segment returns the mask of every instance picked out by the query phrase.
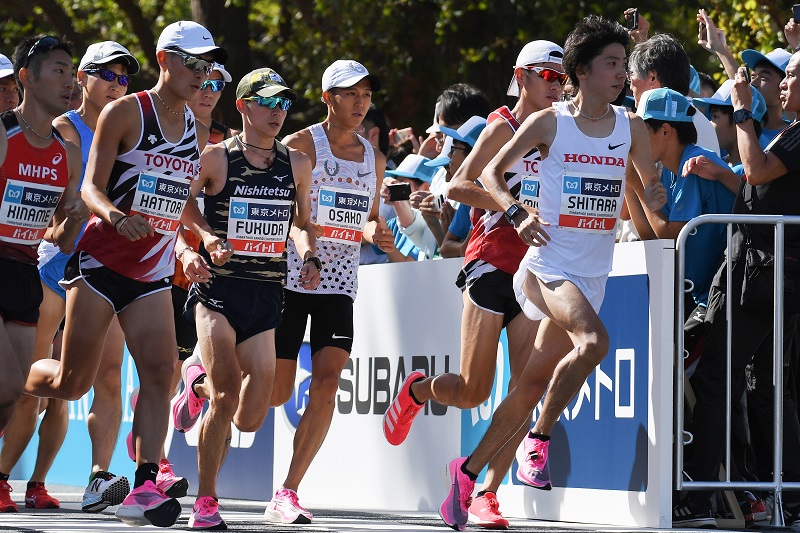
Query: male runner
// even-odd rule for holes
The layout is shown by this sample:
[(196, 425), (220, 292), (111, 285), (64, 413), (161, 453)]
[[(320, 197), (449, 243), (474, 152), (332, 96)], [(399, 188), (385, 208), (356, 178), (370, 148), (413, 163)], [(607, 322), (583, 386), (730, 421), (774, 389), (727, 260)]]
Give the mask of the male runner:
[(77, 399), (89, 389), (95, 380), (107, 328), (116, 313), (140, 376), (140, 392), (135, 411), (134, 430), (137, 464), (134, 488), (115, 513), (128, 524), (167, 527), (175, 524), (181, 509), (178, 501), (164, 494), (156, 485), (162, 443), (165, 439), (173, 369), (177, 358), (171, 297), (169, 292), (174, 265), (174, 246), (178, 227), (182, 223), (206, 230), (203, 241), (216, 260), (223, 261), (229, 253), (203, 220), (188, 186), (197, 177), (200, 151), (207, 141), (208, 133), (196, 129), (193, 114), (185, 103), (194, 96), (211, 71), (213, 61), (226, 59), (226, 51), (216, 46), (208, 30), (193, 22), (182, 21), (167, 25), (157, 41), (158, 81), (154, 89), (130, 95), (108, 105), (99, 116), (82, 193), (93, 215), (64, 273), (67, 290), (67, 313), (62, 361), (40, 360), (33, 366), (25, 391), (40, 396)]
[[(527, 248), (490, 194), (476, 182), (486, 165), (513, 136), (527, 117), (559, 101), (567, 76), (562, 70), (563, 49), (552, 42), (539, 40), (526, 44), (518, 56), (507, 94), (520, 97), (513, 110), (503, 106), (489, 115), (487, 127), (451, 182), (447, 197), (474, 206), (472, 217), (473, 232), (467, 247), (464, 265), (457, 282), (463, 293), (461, 374), (444, 374), (426, 378), (419, 372), (410, 373), (384, 418), (384, 432), (390, 444), (399, 445), (406, 437), (414, 419), (428, 399), (467, 410), (484, 402), (491, 392), (495, 371), (498, 341), (503, 328), (507, 328), (511, 374), (509, 389), (514, 387), (528, 359), (538, 326), (525, 317), (514, 295), (512, 279)], [(470, 519), (479, 526), (505, 528), (509, 523), (500, 513), (495, 493), (512, 463), (516, 449), (527, 429), (522, 427), (492, 460), (484, 486), (470, 506)], [(503, 175), (514, 197), (524, 204), (535, 208), (538, 204), (538, 169), (542, 162), (538, 150), (531, 150)]]
[(18, 106), (20, 101), (20, 93), (15, 78), (13, 65), (6, 55), (0, 54), (0, 113), (6, 112)]
[[(67, 110), (73, 83), (71, 45), (55, 37), (40, 35), (25, 39), (16, 48), (13, 55), (15, 76), (24, 91), (24, 97), (19, 106), (0, 115), (0, 183), (2, 190), (0, 201), (0, 272), (4, 280), (4, 289), (0, 298), (0, 403), (0, 434), (4, 431), (14, 412), (15, 405), (22, 394), (33, 356), (42, 290), (37, 268), (37, 248), (52, 222), (51, 238), (66, 249), (71, 248), (83, 221), (89, 216), (85, 206), (76, 193), (81, 173), (79, 149), (65, 140), (52, 126), (53, 119)], [(18, 509), (10, 497), (11, 487), (7, 484), (11, 467), (3, 465), (9, 472), (0, 472), (0, 512), (13, 512)], [(51, 506), (58, 501), (46, 502), (42, 496), (42, 505)]]
[[(324, 233), (319, 239), (319, 256), (322, 263), (322, 282), (314, 293), (294, 279), (291, 273), (300, 271), (304, 259), (294, 245), (289, 247), (289, 279), (286, 287), (283, 320), (276, 333), (277, 370), (272, 405), (281, 405), (289, 399), (293, 388), (298, 356), (309, 315), (311, 319), (312, 376), (308, 404), (295, 432), (292, 458), (286, 478), (265, 510), (266, 520), (278, 523), (310, 523), (313, 515), (300, 505), (296, 491), (325, 438), (331, 422), (340, 373), (349, 358), (353, 339), (353, 302), (356, 295), (361, 236), (386, 252), (393, 251), (393, 237), (384, 220), (379, 217), (377, 197), (385, 168), (385, 157), (357, 132), (369, 108), (373, 92), (380, 89), (380, 80), (355, 60), (337, 60), (326, 69), (322, 78), (323, 101), (328, 109), (326, 120), (286, 137), (286, 144), (309, 155), (313, 166), (311, 193), (312, 220), (323, 227)], [(346, 211), (356, 223), (350, 225), (330, 222), (329, 215), (334, 207)]]
[[(578, 92), (571, 102), (562, 102), (528, 117), (510, 142), (503, 147), (482, 173), (482, 180), (523, 241), (530, 246), (514, 279), (514, 288), (523, 311), (531, 320), (542, 320), (533, 350), (518, 383), (498, 408), (485, 435), (471, 456), (452, 460), (450, 464), (451, 489), (439, 512), (446, 523), (455, 529), (463, 529), (467, 519), (467, 505), (478, 473), (523, 425), (527, 427), (533, 409), (550, 383), (544, 407), (531, 433), (524, 440), (525, 456), (516, 475), (525, 484), (544, 489), (551, 487), (547, 459), (550, 431), (565, 407), (607, 352), (610, 339), (597, 314), (603, 299), (606, 280), (611, 267), (616, 224), (622, 204), (629, 156), (640, 175), (649, 177), (648, 184), (657, 180), (644, 122), (624, 109), (611, 105), (624, 87), (626, 47), (630, 37), (621, 25), (593, 15), (579, 22), (566, 40), (563, 65)], [(510, 192), (503, 174), (517, 161), (535, 147), (548, 150), (548, 156), (539, 164), (539, 211), (520, 203)], [(561, 195), (572, 195), (575, 202), (596, 207), (578, 213), (570, 211), (570, 202)], [(611, 195), (598, 199), (593, 183), (605, 184)]]
[(215, 233), (233, 246), (234, 254), (224, 266), (209, 267), (210, 256), (187, 247), (177, 250), (187, 275), (194, 282), (186, 305), (187, 313), (193, 313), (205, 367), (191, 358), (183, 364), (185, 389), (174, 408), (174, 421), (179, 429), (186, 430), (196, 421), (196, 412), (190, 412), (190, 397), (210, 399), (210, 406), (201, 424), (198, 446), (199, 489), (188, 525), (195, 529), (224, 529), (226, 525), (219, 512), (215, 483), (229, 443), (231, 421), (242, 431), (253, 432), (260, 428), (268, 412), (275, 371), (275, 328), (281, 321), (283, 290), (287, 275), (286, 244), (290, 234), (304, 261), (296, 283), (309, 290), (315, 289), (320, 281), (316, 251), (316, 231), (310, 220), (311, 162), (305, 154), (282, 144), (276, 139), (296, 94), (274, 70), (262, 67), (245, 75), (237, 86), (237, 109), (243, 117), (243, 132), (229, 140), (208, 147), (202, 155), (200, 180), (192, 185), (196, 191), (203, 187), (205, 216)]

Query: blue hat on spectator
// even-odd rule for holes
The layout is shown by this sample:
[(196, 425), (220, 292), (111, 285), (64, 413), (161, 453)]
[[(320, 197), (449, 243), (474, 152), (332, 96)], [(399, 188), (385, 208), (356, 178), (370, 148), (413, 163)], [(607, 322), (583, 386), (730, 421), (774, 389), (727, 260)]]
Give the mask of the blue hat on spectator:
[(701, 87), (701, 83), (699, 75), (696, 69), (690, 64), (690, 78), (689, 87), (690, 91), (700, 95)]
[[(692, 99), (692, 103), (701, 110), (707, 113), (711, 105), (722, 106), (733, 106), (731, 94), (734, 81), (729, 79), (724, 82), (712, 97), (708, 98), (696, 98)], [(767, 110), (766, 102), (763, 96), (756, 88), (749, 86), (753, 95), (753, 99), (751, 112), (756, 120), (760, 122)]]
[(759, 62), (763, 61), (767, 61), (779, 70), (785, 73), (785, 71), (792, 54), (783, 49), (779, 48), (771, 51), (765, 55), (753, 49), (748, 49), (742, 52), (741, 55), (743, 61), (750, 69), (754, 69)]
[(693, 122), (692, 116), (697, 112), (691, 105), (688, 99), (676, 91), (666, 88), (660, 88), (649, 90), (644, 92), (640, 100), (637, 110), (637, 114), (645, 120), (650, 119), (654, 119), (667, 122)]
[(389, 170), (385, 171), (385, 175), (418, 179), (427, 183), (431, 183), (433, 177), (436, 172), (436, 168), (424, 165), (430, 160), (428, 158), (417, 154), (409, 154), (400, 164), (395, 170)]
[(477, 141), (481, 133), (485, 128), (487, 123), (486, 118), (478, 116), (472, 116), (456, 130), (442, 126), (440, 128), (441, 132), (457, 141), (463, 142), (473, 147)]
[(426, 162), (425, 161), (425, 165), (431, 167), (440, 167), (449, 165), (450, 161), (449, 155), (451, 151), (453, 144), (453, 138), (449, 136), (446, 136), (439, 156)]

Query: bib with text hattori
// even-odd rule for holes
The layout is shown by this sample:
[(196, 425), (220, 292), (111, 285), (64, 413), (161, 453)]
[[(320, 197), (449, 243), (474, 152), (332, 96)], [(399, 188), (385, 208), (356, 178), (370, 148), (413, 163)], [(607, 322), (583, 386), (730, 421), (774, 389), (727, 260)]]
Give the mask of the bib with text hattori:
[(274, 200), (250, 198), (230, 197), (227, 237), (228, 242), (232, 244), (235, 253), (240, 255), (260, 257), (279, 257), (285, 252), (292, 212), (292, 202), (287, 200)]
[(130, 214), (141, 214), (157, 233), (168, 235), (177, 231), (180, 225), (180, 218), (190, 193), (190, 182), (186, 179), (148, 171), (140, 173)]
[(623, 182), (624, 176), (604, 176), (600, 177), (590, 174), (571, 172), (563, 175), (563, 184), (559, 216), (559, 226), (563, 229), (596, 233), (609, 233), (614, 231), (622, 206)]
[(369, 216), (370, 195), (369, 191), (345, 190), (321, 187), (318, 196), (317, 223), (323, 227), (324, 235), (319, 239), (347, 244), (360, 244), (363, 230)]
[(64, 187), (19, 181), (8, 179), (0, 207), (0, 241), (29, 245), (38, 245), (48, 227), (64, 191)]
[(534, 208), (538, 208), (539, 194), (539, 179), (538, 175), (524, 175), (522, 178), (520, 190), (520, 195), (519, 199), (525, 206), (529, 206)]

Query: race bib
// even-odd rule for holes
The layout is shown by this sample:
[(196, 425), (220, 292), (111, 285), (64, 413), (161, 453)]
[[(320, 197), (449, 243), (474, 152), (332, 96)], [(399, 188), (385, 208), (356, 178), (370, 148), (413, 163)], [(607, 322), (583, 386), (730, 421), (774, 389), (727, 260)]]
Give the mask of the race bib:
[(173, 234), (179, 229), (181, 215), (190, 193), (190, 183), (185, 179), (152, 172), (141, 172), (139, 178), (130, 214), (140, 214), (146, 219), (156, 232), (167, 235)]
[(623, 183), (624, 176), (606, 176), (598, 177), (594, 175), (571, 172), (563, 175), (563, 183), (559, 216), (559, 226), (566, 230), (579, 231), (602, 234), (614, 232), (622, 205)]
[(360, 244), (364, 227), (369, 216), (370, 193), (366, 191), (345, 190), (329, 188), (320, 188), (318, 199), (317, 223), (323, 227), (324, 235), (319, 239), (347, 244)]
[(284, 253), (288, 236), (292, 210), (292, 202), (287, 200), (272, 200), (249, 198), (231, 197), (228, 222), (227, 241), (232, 244), (235, 254), (258, 257), (279, 257)]
[(5, 242), (29, 245), (38, 245), (51, 221), (54, 213), (64, 191), (64, 187), (19, 181), (8, 179), (0, 207), (0, 240)]
[(539, 181), (538, 176), (533, 176), (529, 175), (527, 176), (523, 176), (520, 189), (520, 194), (519, 201), (525, 205), (538, 209), (539, 193)]

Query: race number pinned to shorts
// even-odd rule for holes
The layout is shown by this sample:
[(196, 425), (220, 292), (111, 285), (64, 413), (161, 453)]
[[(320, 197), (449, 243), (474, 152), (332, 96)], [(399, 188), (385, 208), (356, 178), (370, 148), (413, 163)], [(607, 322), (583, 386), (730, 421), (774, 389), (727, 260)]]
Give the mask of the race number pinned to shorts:
[(280, 257), (285, 252), (292, 211), (292, 202), (287, 200), (270, 200), (250, 198), (231, 197), (230, 202), (227, 236), (228, 242), (232, 244), (235, 254), (258, 257)]
[(559, 216), (559, 226), (568, 230), (588, 232), (601, 234), (614, 232), (622, 205), (623, 183), (624, 176), (601, 176), (571, 172), (563, 175), (563, 183)]
[(33, 183), (8, 179), (0, 207), (0, 240), (5, 242), (29, 245), (38, 245), (48, 227), (65, 188), (37, 183)]
[(179, 229), (181, 215), (190, 193), (190, 182), (185, 178), (180, 178), (152, 172), (141, 172), (139, 178), (130, 214), (140, 214), (146, 219), (156, 232), (167, 235), (173, 234)]
[(346, 190), (327, 188), (320, 188), (318, 198), (317, 223), (323, 227), (324, 235), (319, 239), (347, 244), (360, 244), (363, 230), (369, 216), (370, 196), (369, 191)]

